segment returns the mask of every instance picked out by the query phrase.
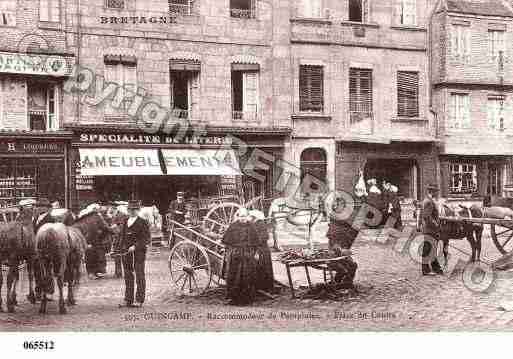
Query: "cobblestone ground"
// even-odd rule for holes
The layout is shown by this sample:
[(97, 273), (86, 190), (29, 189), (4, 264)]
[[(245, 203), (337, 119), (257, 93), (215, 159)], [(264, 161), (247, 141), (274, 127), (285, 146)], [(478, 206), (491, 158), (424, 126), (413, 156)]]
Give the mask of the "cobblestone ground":
[[(462, 280), (462, 270), (456, 270), (444, 276), (422, 277), (418, 265), (409, 255), (395, 251), (392, 246), (377, 243), (375, 232), (357, 238), (353, 250), (355, 259), (359, 265), (356, 281), (359, 293), (350, 295), (341, 302), (292, 299), (289, 292), (285, 291), (274, 300), (261, 300), (250, 307), (242, 308), (225, 305), (222, 289), (214, 289), (205, 296), (194, 298), (179, 297), (171, 287), (166, 259), (168, 252), (164, 250), (159, 254), (151, 254), (147, 263), (148, 294), (146, 307), (134, 309), (119, 309), (117, 305), (122, 297), (122, 281), (110, 277), (100, 280), (84, 280), (78, 294), (79, 303), (64, 316), (57, 314), (57, 302), (50, 302), (48, 315), (42, 316), (37, 313), (38, 308), (30, 305), (23, 297), (15, 314), (0, 313), (0, 329), (7, 331), (113, 331), (156, 330), (160, 331), (187, 330), (215, 331), (222, 330), (460, 330), (510, 330), (513, 326), (513, 312), (500, 309), (505, 303), (513, 303), (512, 285), (513, 277), (507, 272), (501, 272), (490, 290), (484, 293), (477, 293), (467, 289)], [(500, 256), (487, 234), (483, 240), (483, 259), (488, 262)], [(450, 253), (462, 259), (467, 259), (459, 250), (469, 251), (469, 245), (463, 241), (453, 241)], [(275, 262), (276, 277), (280, 282), (287, 283), (283, 264)], [(295, 286), (305, 285), (304, 271), (297, 269), (294, 273)], [(225, 314), (245, 314), (247, 318), (213, 319), (214, 315), (221, 316)], [(313, 281), (321, 281), (320, 273), (313, 273)], [(26, 286), (22, 286), (20, 293), (26, 294)], [(113, 272), (111, 262), (108, 269)]]

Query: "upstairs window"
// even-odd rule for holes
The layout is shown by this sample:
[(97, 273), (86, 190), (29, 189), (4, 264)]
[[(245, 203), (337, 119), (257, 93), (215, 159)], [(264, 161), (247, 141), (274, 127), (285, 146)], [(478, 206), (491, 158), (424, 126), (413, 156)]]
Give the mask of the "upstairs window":
[(169, 0), (169, 10), (171, 15), (174, 16), (179, 16), (192, 15), (194, 12), (194, 5), (195, 1), (193, 0)]
[(397, 113), (399, 117), (419, 117), (419, 73), (415, 72), (399, 71), (397, 74)]
[(470, 56), (470, 27), (465, 25), (452, 25), (451, 38), (451, 47), (452, 55), (458, 57)]
[(0, 27), (5, 26), (16, 26), (16, 18), (17, 0), (1, 0), (0, 3)]
[(369, 18), (369, 0), (349, 0), (349, 9), (349, 13), (348, 20), (354, 22), (359, 22), (363, 23), (369, 21), (368, 16)]
[(357, 121), (358, 119), (372, 117), (373, 108), (372, 104), (373, 100), (372, 91), (373, 88), (372, 83), (372, 69), (365, 69), (351, 68), (349, 76), (349, 103), (351, 122)]
[(470, 122), (471, 124), (470, 115), (470, 97), (468, 94), (452, 93), (450, 97), (450, 102), (449, 127), (457, 129), (462, 128), (470, 128)]
[(396, 23), (400, 25), (411, 26), (415, 26), (417, 23), (417, 7), (416, 0), (396, 0), (395, 7), (395, 13)]
[(258, 118), (258, 105), (259, 93), (258, 89), (259, 77), (259, 72), (255, 70), (239, 70), (236, 68), (232, 67), (231, 82), (232, 80), (232, 118), (235, 120), (241, 120), (256, 121)]
[(49, 22), (60, 22), (60, 0), (40, 0), (40, 21)]
[(313, 19), (322, 17), (322, 0), (298, 0), (299, 2), (299, 16), (303, 18), (311, 18)]
[(125, 1), (123, 0), (105, 0), (105, 7), (109, 9), (124, 9), (125, 7)]
[(105, 83), (114, 83), (116, 86), (116, 90), (111, 99), (105, 102), (105, 116), (111, 118), (125, 118), (128, 116), (127, 112), (137, 91), (137, 67), (135, 58), (129, 57), (125, 60), (122, 60), (122, 56), (115, 60), (116, 56), (111, 57), (106, 55), (105, 62)]
[(230, 13), (231, 17), (238, 18), (246, 18), (248, 19), (256, 17), (255, 4), (256, 0), (230, 0)]
[(27, 96), (28, 94), (27, 104), (29, 128), (32, 130), (48, 131), (59, 130), (58, 115), (58, 90), (56, 85), (39, 82), (28, 82), (27, 87)]
[(170, 62), (170, 81), (172, 118), (188, 119), (192, 119), (194, 103), (199, 97), (199, 77), (201, 69), (201, 62), (194, 60), (188, 60), (172, 59)]
[(505, 31), (490, 30), (488, 31), (489, 43), (489, 53), (492, 60), (498, 61), (500, 56), (504, 56), (505, 46), (504, 38), (505, 38)]
[(494, 130), (503, 131), (505, 128), (505, 113), (504, 109), (505, 105), (505, 98), (502, 96), (488, 96), (487, 113), (488, 125), (490, 129)]
[(299, 102), (300, 112), (323, 112), (324, 108), (323, 79), (323, 66), (313, 65), (300, 65), (299, 84)]

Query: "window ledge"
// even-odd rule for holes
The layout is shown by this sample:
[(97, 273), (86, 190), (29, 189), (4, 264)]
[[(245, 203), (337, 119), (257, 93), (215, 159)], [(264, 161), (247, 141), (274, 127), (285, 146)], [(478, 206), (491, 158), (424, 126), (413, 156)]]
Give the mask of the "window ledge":
[(423, 32), (427, 32), (427, 28), (418, 26), (410, 25), (394, 25), (389, 28), (393, 29), (407, 31), (414, 31)]
[(320, 24), (331, 25), (333, 22), (331, 20), (323, 18), (305, 18), (295, 17), (297, 18), (292, 18), (291, 17), (290, 22), (294, 22), (306, 24)]
[(9, 29), (13, 29), (17, 28), (16, 24), (12, 25), (0, 25), (0, 29), (8, 28)]
[(424, 122), (428, 121), (428, 119), (424, 117), (404, 117), (399, 116), (392, 118), (392, 122)]
[(331, 121), (333, 116), (320, 113), (308, 113), (304, 112), (306, 113), (300, 113), (294, 114), (290, 117), (294, 120), (307, 120), (314, 119), (318, 120)]
[(60, 30), (61, 28), (61, 22), (43, 21), (39, 21), (39, 28), (45, 29), (49, 29)]
[(447, 202), (467, 201), (480, 201), (484, 200), (484, 197), (480, 195), (464, 194), (459, 195), (457, 194), (449, 194), (447, 198)]
[(380, 25), (377, 23), (367, 23), (363, 22), (347, 21), (343, 21), (342, 20), (341, 25), (346, 26), (358, 26), (372, 28), (380, 28)]

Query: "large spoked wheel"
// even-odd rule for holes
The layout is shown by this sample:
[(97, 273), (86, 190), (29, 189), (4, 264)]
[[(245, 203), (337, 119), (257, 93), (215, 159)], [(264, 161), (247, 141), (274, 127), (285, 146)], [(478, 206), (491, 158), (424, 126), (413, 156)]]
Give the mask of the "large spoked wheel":
[(218, 236), (222, 236), (225, 232), (231, 223), (234, 222), (236, 212), (243, 207), (236, 203), (222, 203), (217, 205), (210, 209), (206, 215), (203, 220), (203, 227), (206, 231), (214, 234)]
[(187, 295), (198, 295), (203, 293), (209, 288), (212, 278), (212, 272), (209, 258), (205, 250), (200, 246), (193, 242), (185, 240), (175, 245), (171, 251), (169, 259), (169, 266), (172, 283), (180, 293)]
[(501, 225), (491, 224), (491, 236), (494, 243), (500, 253), (504, 255), (513, 251), (513, 228), (499, 226)]

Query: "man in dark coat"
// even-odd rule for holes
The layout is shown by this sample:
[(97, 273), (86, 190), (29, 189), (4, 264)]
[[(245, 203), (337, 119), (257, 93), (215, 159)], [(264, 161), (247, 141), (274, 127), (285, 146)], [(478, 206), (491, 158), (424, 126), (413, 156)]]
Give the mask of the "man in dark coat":
[(134, 281), (137, 285), (137, 289), (135, 295), (135, 300), (141, 307), (144, 302), (146, 289), (145, 272), (146, 246), (151, 242), (151, 235), (149, 225), (146, 220), (138, 216), (138, 212), (141, 204), (137, 201), (129, 201), (128, 206), (129, 216), (123, 224), (120, 235), (122, 253), (126, 253), (122, 258), (125, 283), (125, 293), (124, 302), (119, 306), (134, 307)]
[(439, 274), (443, 274), (442, 269), (437, 259), (437, 244), (440, 237), (440, 221), (438, 207), (435, 201), (438, 195), (439, 191), (437, 186), (430, 184), (427, 188), (427, 193), (425, 198), (422, 203), (421, 217), (422, 225), (422, 232), (424, 236), (422, 251), (422, 275), (428, 275), (432, 273)]
[(51, 206), (50, 201), (46, 198), (40, 198), (36, 205), (37, 209), (33, 224), (35, 234), (44, 224), (49, 223), (54, 223), (55, 221), (53, 217), (51, 216), (50, 212)]
[[(109, 252), (112, 242), (111, 236), (96, 236), (95, 241), (91, 243), (89, 243), (85, 253), (85, 258), (86, 270), (88, 274), (91, 278), (98, 279), (102, 278), (107, 272), (107, 265), (106, 254)], [(103, 218), (107, 218), (105, 211), (105, 209), (100, 209)]]
[(357, 268), (357, 264), (348, 253), (354, 242), (358, 234), (358, 230), (352, 227), (350, 223), (336, 218), (336, 214), (339, 206), (341, 204), (339, 199), (335, 199), (333, 206), (333, 210), (330, 214), (330, 221), (327, 234), (328, 240), (328, 247), (330, 252), (333, 257), (345, 257), (338, 261), (330, 263), (329, 268), (336, 272), (335, 278), (335, 282), (339, 284), (344, 288), (352, 288)]
[[(176, 200), (171, 201), (168, 212), (170, 219), (184, 225), (185, 221), (186, 209), (184, 197), (184, 192), (177, 192), (177, 196)], [(174, 225), (168, 223), (171, 229), (170, 238), (170, 246), (172, 247), (175, 241), (174, 234)]]
[(402, 223), (402, 217), (401, 219), (402, 211), (401, 206), (400, 199), (398, 195), (398, 189), (395, 185), (390, 185), (390, 187), (389, 192), (390, 190), (389, 198), (390, 216), (395, 219), (394, 228), (398, 230), (401, 230), (403, 226)]
[(224, 235), (222, 241), (226, 248), (223, 271), (227, 289), (227, 296), (231, 305), (247, 305), (253, 302), (256, 294), (257, 266), (257, 249), (259, 245), (258, 235), (254, 225), (248, 219), (248, 212), (244, 207), (237, 212), (235, 221), (231, 223)]

